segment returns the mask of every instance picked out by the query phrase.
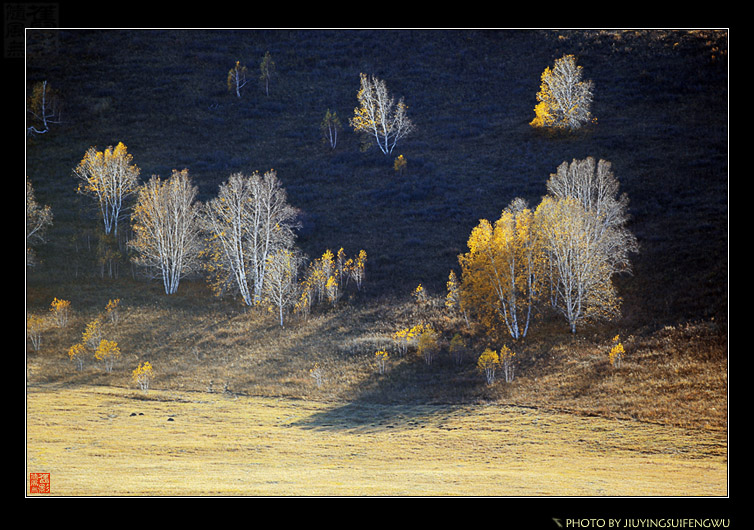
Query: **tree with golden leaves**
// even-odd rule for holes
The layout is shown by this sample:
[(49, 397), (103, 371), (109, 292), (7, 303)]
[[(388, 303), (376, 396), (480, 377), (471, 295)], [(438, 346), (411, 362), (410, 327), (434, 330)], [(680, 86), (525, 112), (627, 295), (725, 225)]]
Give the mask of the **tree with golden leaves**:
[(368, 76), (362, 73), (360, 77), (360, 89), (357, 95), (359, 106), (355, 108), (354, 115), (349, 122), (354, 130), (373, 138), (379, 149), (385, 154), (391, 153), (398, 141), (410, 134), (414, 129), (414, 125), (407, 115), (407, 107), (402, 97), (396, 104), (395, 100), (388, 92), (385, 82), (373, 76)]
[(52, 313), (52, 317), (57, 326), (62, 328), (67, 325), (71, 314), (71, 305), (70, 301), (56, 298), (55, 297), (51, 303), (50, 312)]
[(502, 325), (513, 339), (525, 338), (530, 324), (533, 308), (538, 295), (538, 276), (537, 271), (541, 257), (541, 244), (534, 225), (534, 212), (528, 208), (523, 200), (517, 198), (502, 212), (500, 217), (494, 224), (483, 218), (473, 230), (468, 241), (468, 252), (458, 257), (462, 270), (459, 303), (462, 310), (466, 310), (475, 315), (491, 334), (496, 334)]
[(591, 106), (593, 98), (593, 82), (589, 80), (582, 80), (582, 67), (576, 65), (576, 58), (572, 55), (565, 55), (555, 61), (553, 68), (547, 67), (542, 74), (540, 90), (536, 95), (538, 103), (535, 107), (535, 117), (530, 124), (534, 127), (547, 127), (573, 130), (578, 128), (592, 120), (591, 111)]
[(101, 361), (105, 364), (105, 368), (108, 373), (112, 371), (115, 361), (120, 358), (121, 352), (117, 342), (104, 339), (102, 339), (94, 352), (94, 356), (96, 360)]
[(365, 270), (367, 258), (367, 254), (365, 250), (362, 249), (354, 259), (350, 268), (349, 269), (350, 276), (354, 281), (359, 291), (360, 291), (365, 277)]
[(140, 389), (146, 392), (148, 391), (150, 383), (154, 378), (155, 372), (149, 360), (144, 362), (139, 364), (136, 369), (133, 370), (132, 375), (132, 379), (136, 382)]
[(439, 333), (429, 326), (425, 326), (419, 335), (417, 342), (417, 353), (424, 360), (427, 365), (431, 365), (436, 355), (439, 351)]
[(485, 374), (485, 378), (488, 384), (492, 384), (495, 379), (495, 374), (497, 369), (500, 365), (500, 360), (496, 351), (489, 348), (486, 348), (479, 357), (477, 361), (477, 369)]
[(166, 294), (173, 294), (177, 291), (181, 277), (199, 269), (199, 255), (201, 242), (199, 222), (200, 208), (194, 201), (198, 190), (192, 185), (187, 170), (179, 171), (174, 170), (170, 178), (163, 181), (156, 175), (139, 188), (136, 204), (131, 215), (134, 237), (128, 244), (135, 251), (134, 262), (162, 280)]
[(113, 149), (112, 145), (103, 151), (98, 151), (95, 146), (88, 149), (83, 158), (74, 170), (74, 174), (80, 181), (78, 189), (79, 193), (97, 198), (104, 224), (106, 234), (117, 234), (118, 222), (121, 217), (126, 205), (126, 200), (137, 192), (138, 186), (139, 168), (133, 164), (132, 156), (127, 152), (127, 147), (122, 143), (118, 143)]

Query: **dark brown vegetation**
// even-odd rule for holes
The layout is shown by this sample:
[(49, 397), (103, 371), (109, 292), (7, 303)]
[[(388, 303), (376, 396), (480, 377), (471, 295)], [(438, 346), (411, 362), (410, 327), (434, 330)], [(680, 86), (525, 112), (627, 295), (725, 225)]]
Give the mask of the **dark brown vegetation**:
[[(71, 300), (74, 318), (66, 329), (45, 329), (40, 353), (26, 351), (29, 383), (131, 385), (130, 372), (140, 360), (151, 360), (158, 375), (153, 387), (219, 391), (325, 399), (447, 403), (488, 400), (721, 430), (727, 426), (728, 134), (727, 31), (59, 31), (55, 50), (43, 48), (28, 58), (27, 81), (48, 80), (63, 98), (65, 123), (28, 143), (26, 169), (40, 203), (52, 206), (55, 219), (47, 244), (37, 249), (40, 265), (26, 273), (26, 312), (45, 313), (54, 297)], [(480, 218), (495, 218), (515, 196), (535, 205), (546, 191), (545, 182), (561, 162), (588, 156), (609, 160), (630, 201), (631, 227), (641, 247), (633, 259), (633, 275), (616, 279), (624, 301), (621, 321), (585, 327), (572, 337), (563, 321), (540, 314), (526, 340), (510, 345), (517, 353), (517, 379), (488, 387), (473, 365), (483, 342), (470, 336), (466, 362), (457, 367), (445, 353), (430, 367), (413, 355), (392, 358), (387, 374), (379, 375), (374, 365), (374, 350), (388, 346), (391, 332), (417, 321), (410, 293), (420, 282), (438, 299), (472, 228)], [(231, 172), (276, 169), (291, 203), (303, 212), (298, 244), (311, 258), (342, 247), (351, 255), (365, 248), (369, 257), (364, 291), (344, 298), (336, 309), (317, 309), (310, 318), (280, 329), (272, 316), (245, 309), (234, 300), (213, 298), (201, 277), (183, 281), (176, 296), (166, 297), (158, 284), (136, 276), (124, 255), (100, 263), (106, 245), (89, 199), (76, 196), (72, 169), (90, 146), (106, 147), (123, 141), (145, 178), (186, 168), (206, 201)], [(335, 151), (321, 142), (319, 124), (329, 108), (345, 123), (355, 107), (360, 71), (379, 76), (396, 96), (404, 96), (417, 129), (389, 158), (374, 149), (362, 153), (357, 138), (346, 128)], [(541, 71), (566, 52), (576, 55), (586, 77), (593, 80), (595, 126), (571, 136), (541, 134), (530, 127)], [(78, 372), (65, 354), (91, 318), (113, 298), (120, 298), (124, 314), (113, 333), (124, 354), (112, 375), (91, 362)], [(268, 96), (256, 85), (236, 97), (225, 86), (227, 71), (239, 59), (254, 72), (267, 50), (277, 65)], [(610, 340), (618, 333), (627, 349), (622, 368), (613, 370), (607, 359)], [(434, 319), (447, 340), (464, 325), (436, 311)], [(325, 385), (317, 389), (308, 372), (318, 362), (326, 373)], [(407, 159), (407, 168), (398, 175), (391, 164), (399, 153)]]

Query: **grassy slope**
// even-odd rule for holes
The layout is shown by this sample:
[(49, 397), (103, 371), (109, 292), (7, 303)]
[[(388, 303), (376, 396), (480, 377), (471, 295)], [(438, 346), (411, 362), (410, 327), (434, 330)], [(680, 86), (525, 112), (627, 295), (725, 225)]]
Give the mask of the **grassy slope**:
[[(38, 250), (43, 264), (27, 274), (27, 310), (45, 312), (54, 296), (71, 300), (77, 315), (67, 330), (48, 330), (42, 352), (28, 355), (29, 381), (129, 385), (129, 373), (139, 359), (150, 358), (160, 374), (156, 387), (203, 391), (211, 381), (240, 393), (342, 400), (438, 403), (490, 399), (724, 430), (727, 417), (727, 59), (716, 50), (721, 35), (685, 33), (428, 32), (252, 32), (144, 32), (63, 32), (57, 54), (40, 54), (29, 59), (29, 80), (45, 78), (65, 96), (67, 121), (60, 129), (33, 142), (27, 152), (27, 169), (41, 203), (51, 205), (56, 216), (49, 243)], [(408, 294), (420, 281), (437, 296), (478, 218), (492, 218), (517, 195), (535, 205), (545, 190), (546, 179), (562, 161), (589, 156), (608, 159), (631, 201), (632, 227), (642, 245), (631, 276), (617, 280), (625, 301), (622, 321), (583, 329), (573, 338), (558, 321), (543, 318), (519, 351), (520, 366), (515, 384), (486, 387), (473, 369), (473, 351), (460, 369), (444, 359), (429, 368), (412, 359), (395, 359), (387, 376), (378, 377), (370, 357), (392, 331), (415, 320)], [(76, 196), (71, 170), (90, 145), (104, 146), (124, 141), (145, 178), (187, 166), (205, 200), (231, 172), (275, 169), (305, 221), (298, 243), (311, 256), (342, 246), (351, 254), (364, 247), (370, 256), (366, 291), (341, 305), (281, 331), (266, 317), (245, 312), (234, 301), (212, 299), (200, 280), (183, 282), (178, 296), (167, 299), (156, 285), (132, 279), (127, 265), (121, 265), (118, 279), (100, 279), (93, 244), (99, 229), (87, 201)], [(318, 125), (328, 107), (346, 120), (355, 104), (359, 72), (375, 73), (395, 95), (404, 96), (419, 130), (398, 147), (409, 163), (405, 176), (392, 171), (392, 157), (362, 151), (348, 130), (334, 153), (320, 144)], [(592, 132), (565, 139), (540, 136), (528, 126), (542, 69), (564, 53), (574, 53), (595, 85), (594, 112), (600, 123)], [(87, 321), (112, 298), (121, 298), (125, 311), (115, 334), (125, 356), (114, 374), (106, 375), (93, 364), (76, 373), (63, 355)], [(246, 63), (252, 72), (267, 49), (278, 65), (269, 98), (252, 85), (240, 100), (227, 93), (223, 81), (235, 59)], [(626, 339), (627, 363), (617, 375), (607, 367), (605, 344), (617, 331)], [(316, 361), (325, 366), (329, 379), (317, 390), (307, 372)]]

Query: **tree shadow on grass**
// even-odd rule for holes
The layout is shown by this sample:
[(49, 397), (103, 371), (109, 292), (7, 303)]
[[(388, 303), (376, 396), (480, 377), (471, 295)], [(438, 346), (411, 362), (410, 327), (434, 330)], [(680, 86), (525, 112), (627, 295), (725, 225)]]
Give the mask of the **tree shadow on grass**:
[[(438, 362), (429, 367), (420, 361), (401, 363), (387, 374), (375, 374), (366, 381), (361, 382), (361, 391), (350, 401), (311, 415), (295, 423), (297, 427), (321, 430), (347, 430), (364, 433), (379, 432), (392, 429), (401, 430), (423, 429), (427, 427), (453, 429), (445, 425), (447, 421), (465, 413), (470, 404), (483, 400), (488, 388), (481, 378), (472, 376), (467, 368), (455, 366), (452, 362)], [(448, 394), (449, 387), (454, 389)]]
[(457, 413), (462, 407), (458, 405), (448, 405), (376, 404), (363, 401), (355, 401), (331, 408), (325, 411), (316, 413), (293, 423), (294, 426), (305, 429), (327, 431), (349, 431), (357, 433), (368, 433), (385, 432), (391, 430), (402, 431), (428, 428), (426, 427), (443, 428), (444, 421)]

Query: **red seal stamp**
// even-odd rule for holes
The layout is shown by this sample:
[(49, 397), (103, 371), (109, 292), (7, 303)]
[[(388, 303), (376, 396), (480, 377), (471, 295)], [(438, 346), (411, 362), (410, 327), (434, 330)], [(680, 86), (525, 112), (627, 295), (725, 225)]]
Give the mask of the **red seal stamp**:
[(30, 493), (50, 493), (50, 473), (30, 473), (30, 477), (29, 488)]

